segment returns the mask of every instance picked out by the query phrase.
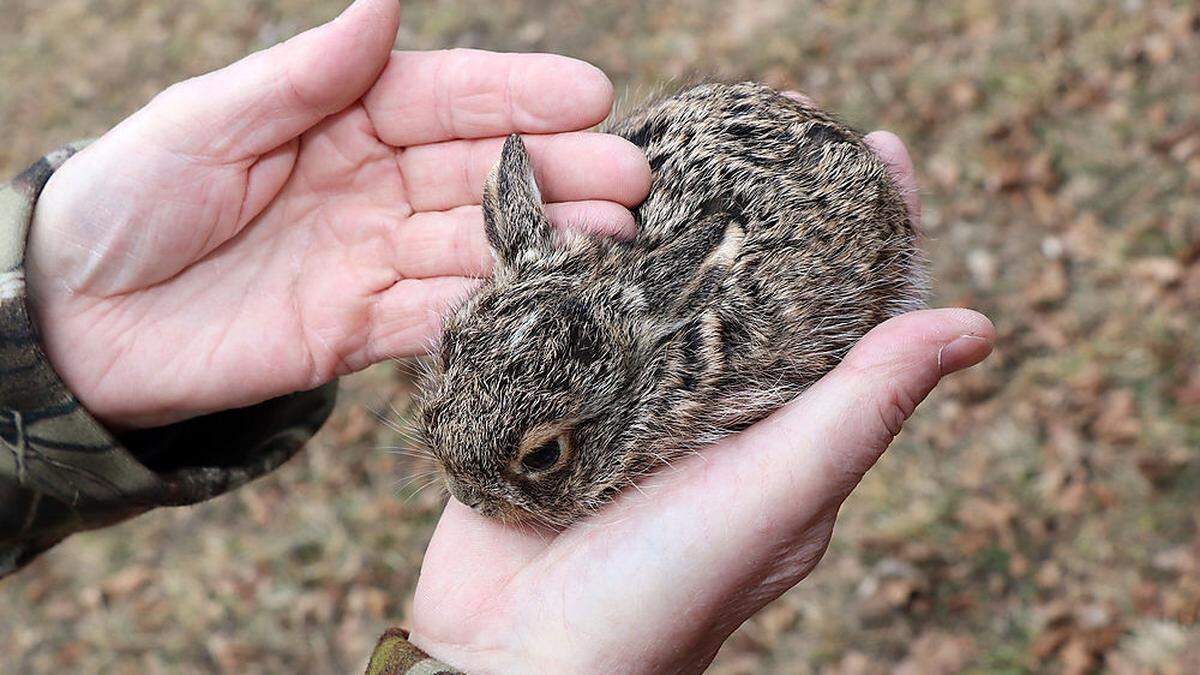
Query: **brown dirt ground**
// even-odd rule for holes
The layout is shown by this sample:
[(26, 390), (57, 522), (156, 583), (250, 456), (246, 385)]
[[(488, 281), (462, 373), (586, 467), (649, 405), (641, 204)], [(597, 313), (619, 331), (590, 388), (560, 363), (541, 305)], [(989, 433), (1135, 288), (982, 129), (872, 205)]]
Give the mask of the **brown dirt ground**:
[[(994, 318), (1000, 335), (997, 353), (980, 369), (953, 378), (929, 400), (845, 508), (833, 548), (816, 573), (737, 631), (713, 666), (712, 673), (1200, 673), (1200, 245), (1200, 8), (1183, 1), (1088, 2), (684, 0), (656, 2), (408, 2), (398, 45), (408, 48), (474, 47), (562, 52), (600, 64), (632, 100), (670, 81), (699, 75), (756, 79), (804, 90), (861, 128), (892, 128), (908, 141), (918, 164), (938, 304), (974, 306)], [(339, 413), (309, 449), (270, 478), (198, 507), (156, 512), (108, 530), (76, 536), (0, 587), (0, 672), (358, 672), (379, 630), (401, 620), (441, 499), (430, 491), (405, 499), (396, 485), (413, 467), (379, 448), (400, 443), (369, 411), (407, 396), (407, 377), (386, 364), (348, 379)], [(184, 4), (140, 0), (0, 0), (0, 167), (7, 175), (65, 140), (99, 134), (172, 81), (219, 66), (337, 14), (341, 3), (324, 0), (195, 0)]]

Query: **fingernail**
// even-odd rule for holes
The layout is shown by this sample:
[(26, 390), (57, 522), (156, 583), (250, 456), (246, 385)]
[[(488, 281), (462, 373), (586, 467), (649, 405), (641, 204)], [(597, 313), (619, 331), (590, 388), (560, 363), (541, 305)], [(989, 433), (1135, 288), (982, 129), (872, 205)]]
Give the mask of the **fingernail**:
[(969, 334), (960, 336), (942, 347), (938, 353), (938, 362), (940, 375), (944, 376), (974, 365), (982, 361), (991, 351), (993, 346), (991, 340), (978, 336)]

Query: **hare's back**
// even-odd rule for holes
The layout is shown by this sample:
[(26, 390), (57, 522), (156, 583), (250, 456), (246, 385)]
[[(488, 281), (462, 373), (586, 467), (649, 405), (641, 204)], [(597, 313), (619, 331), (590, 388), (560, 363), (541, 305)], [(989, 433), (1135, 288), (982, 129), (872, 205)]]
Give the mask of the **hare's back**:
[[(701, 303), (711, 322), (729, 329), (720, 331), (721, 349), (730, 361), (723, 369), (737, 380), (731, 386), (742, 389), (766, 386), (766, 379), (801, 387), (833, 366), (859, 337), (879, 322), (921, 304), (923, 269), (903, 200), (883, 164), (859, 134), (826, 113), (757, 84), (699, 84), (640, 109), (611, 129), (644, 149), (655, 176), (649, 196), (635, 212), (640, 230), (635, 244), (656, 262), (648, 270), (667, 266), (679, 278), (708, 273), (714, 254), (732, 254), (718, 291)], [(694, 283), (671, 283), (665, 273), (664, 287), (695, 288)]]
[(762, 232), (773, 238), (845, 234), (848, 229), (874, 229), (889, 237), (909, 229), (902, 206), (882, 164), (856, 132), (820, 110), (784, 96), (758, 83), (696, 85), (650, 104), (616, 123), (610, 130), (643, 148), (655, 176), (651, 192), (637, 212), (640, 228), (639, 239), (649, 243), (672, 239), (718, 211), (749, 226), (751, 238)]

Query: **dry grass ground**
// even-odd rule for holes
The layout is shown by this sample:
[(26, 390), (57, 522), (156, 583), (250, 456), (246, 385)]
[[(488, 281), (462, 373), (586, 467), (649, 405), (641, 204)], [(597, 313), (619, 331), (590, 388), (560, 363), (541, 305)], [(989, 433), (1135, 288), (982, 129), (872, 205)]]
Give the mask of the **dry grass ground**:
[[(998, 352), (981, 368), (953, 379), (925, 404), (894, 447), (846, 506), (834, 546), (816, 574), (737, 631), (712, 668), (715, 673), (1200, 673), (1200, 94), (1200, 9), (1186, 1), (1085, 2), (686, 0), (656, 2), (408, 2), (398, 45), (411, 49), (462, 46), (568, 53), (600, 64), (632, 98), (676, 77), (754, 78), (804, 90), (861, 128), (892, 128), (909, 141), (920, 171), (938, 304), (968, 305), (989, 313), (999, 328)], [(368, 410), (406, 397), (405, 376), (386, 365), (346, 380), (342, 408), (311, 448), (270, 478), (199, 507), (157, 512), (108, 530), (76, 536), (0, 588), (0, 670), (7, 672), (345, 672), (359, 669), (378, 631), (403, 618), (422, 552), (441, 504), (432, 490), (405, 500), (396, 485), (412, 467), (378, 448), (400, 443)], [(175, 79), (208, 70), (335, 15), (340, 3), (323, 0), (196, 0), (184, 4), (140, 0), (0, 0), (0, 166), (8, 175), (62, 141), (100, 133)]]

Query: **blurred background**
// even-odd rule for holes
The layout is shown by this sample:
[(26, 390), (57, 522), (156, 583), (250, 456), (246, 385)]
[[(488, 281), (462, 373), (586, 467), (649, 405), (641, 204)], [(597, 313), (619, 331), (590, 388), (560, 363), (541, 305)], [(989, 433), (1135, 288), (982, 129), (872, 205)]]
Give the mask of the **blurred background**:
[[(667, 1), (406, 1), (398, 47), (553, 51), (586, 59), (605, 69), (627, 100), (688, 77), (747, 78), (802, 90), (861, 129), (890, 128), (906, 139), (918, 166), (937, 304), (972, 306), (992, 316), (999, 330), (997, 352), (981, 367), (950, 379), (928, 400), (845, 508), (831, 551), (813, 576), (748, 622), (731, 638), (713, 666), (713, 673), (1200, 673), (1200, 7), (1185, 1), (916, 1), (673, 0)], [(75, 536), (0, 587), (0, 672), (359, 672), (379, 632), (404, 618), (425, 545), (443, 498), (402, 486), (411, 461), (381, 449), (403, 442), (370, 411), (404, 404), (411, 386), (403, 368), (386, 364), (345, 380), (340, 410), (308, 450), (267, 479), (198, 507), (155, 512), (109, 530)], [(98, 135), (175, 80), (211, 70), (334, 16), (344, 3), (324, 0), (0, 0), (0, 170), (7, 177), (66, 140)]]

